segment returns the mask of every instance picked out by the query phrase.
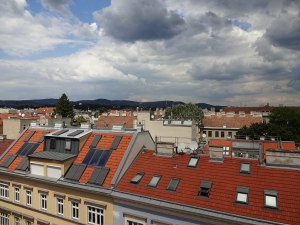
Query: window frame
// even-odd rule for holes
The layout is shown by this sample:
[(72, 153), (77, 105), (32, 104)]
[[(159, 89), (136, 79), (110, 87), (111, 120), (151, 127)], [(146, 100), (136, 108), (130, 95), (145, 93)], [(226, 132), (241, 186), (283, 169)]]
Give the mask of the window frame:
[[(212, 181), (204, 180), (202, 180), (200, 184), (199, 190), (198, 191), (197, 196), (207, 198), (209, 198), (212, 186)], [(207, 193), (205, 194), (202, 193)]]
[(20, 187), (14, 186), (14, 201), (20, 203)]
[[(65, 139), (65, 150), (67, 151), (71, 151), (71, 142), (72, 144), (71, 139)], [(69, 143), (69, 147), (68, 145), (69, 148), (67, 148), (67, 143)]]
[[(77, 201), (70, 201), (71, 207), (71, 219), (75, 220), (79, 220), (79, 202)], [(77, 214), (77, 217), (74, 217), (74, 214), (73, 215), (74, 209), (76, 213), (75, 214)], [(77, 206), (74, 206), (73, 203), (77, 204)]]
[(0, 197), (2, 198), (9, 199), (9, 184), (4, 183), (0, 183)]
[(32, 204), (32, 190), (26, 189), (25, 190), (26, 193), (25, 198), (25, 202), (26, 206), (30, 206), (31, 208)]
[(224, 138), (225, 136), (225, 132), (223, 131), (221, 131), (221, 138)]
[(0, 222), (2, 223), (3, 221), (3, 225), (9, 225), (10, 224), (9, 221), (9, 214), (8, 213), (0, 212)]
[[(240, 165), (240, 169), (239, 173), (246, 174), (251, 174), (251, 162), (241, 162)], [(249, 165), (249, 170), (245, 171), (247, 170), (242, 170), (242, 166), (245, 165)]]
[[(86, 213), (87, 217), (87, 225), (104, 225), (105, 223), (104, 208), (96, 206), (90, 205), (86, 205), (87, 215)], [(89, 213), (91, 212), (93, 214), (95, 214), (94, 218), (96, 219), (98, 214), (99, 216), (100, 214), (100, 220), (98, 224), (97, 221), (95, 223), (93, 222), (88, 221), (90, 220)], [(96, 210), (94, 211), (90, 211), (89, 208), (93, 208)], [(101, 216), (103, 219), (103, 224), (101, 224)], [(96, 212), (97, 209), (100, 209), (100, 213)]]
[(51, 150), (56, 149), (56, 140), (57, 139), (53, 138), (48, 139), (50, 140), (49, 147)]
[[(135, 173), (137, 174), (131, 179), (130, 183), (133, 184), (137, 184), (135, 185), (139, 184), (139, 183), (143, 177), (145, 173), (137, 172), (139, 173)], [(137, 180), (136, 177), (138, 176), (140, 176)]]
[[(200, 158), (198, 155), (191, 155), (190, 159), (187, 166), (188, 167), (192, 168), (196, 168)], [(196, 158), (197, 160), (195, 164), (196, 165), (191, 165), (191, 160), (194, 159)]]
[(219, 131), (215, 131), (215, 137), (219, 137)]
[(208, 137), (212, 137), (212, 131), (208, 131)]
[(16, 216), (14, 218), (14, 225), (21, 225), (21, 218)]
[[(150, 181), (148, 185), (146, 186), (149, 187), (156, 188), (162, 176), (160, 175), (153, 175), (153, 176)], [(158, 179), (156, 183), (154, 184), (156, 185), (150, 185), (151, 181), (155, 178), (153, 177), (157, 177)]]
[[(248, 205), (249, 197), (249, 187), (243, 186), (237, 186), (236, 193), (236, 197), (235, 202), (238, 203)], [(246, 201), (244, 201), (238, 200), (238, 194), (246, 194), (246, 196), (247, 194)]]
[(57, 210), (56, 210), (58, 215), (63, 216), (64, 216), (64, 199), (60, 197), (56, 197), (56, 204)]
[[(278, 192), (274, 190), (264, 190), (264, 207), (267, 208), (274, 209), (278, 209)], [(267, 205), (266, 197), (274, 197), (276, 201), (276, 206)]]
[(40, 206), (41, 210), (45, 210), (46, 212), (47, 208), (47, 194), (45, 193), (40, 193)]
[[(168, 185), (166, 190), (169, 191), (177, 192), (176, 191), (176, 190), (179, 184), (180, 180), (180, 178), (171, 178), (171, 179)], [(172, 188), (171, 190), (170, 186), (172, 182), (172, 181), (176, 181), (177, 179), (177, 182), (173, 190)]]

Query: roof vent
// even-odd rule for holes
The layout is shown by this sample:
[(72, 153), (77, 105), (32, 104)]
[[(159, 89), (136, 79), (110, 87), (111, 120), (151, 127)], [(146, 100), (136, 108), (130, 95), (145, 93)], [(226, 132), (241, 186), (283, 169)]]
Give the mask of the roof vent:
[(63, 124), (61, 123), (55, 123), (54, 128), (63, 128)]
[(112, 131), (118, 132), (122, 132), (124, 129), (123, 125), (113, 125), (112, 127)]

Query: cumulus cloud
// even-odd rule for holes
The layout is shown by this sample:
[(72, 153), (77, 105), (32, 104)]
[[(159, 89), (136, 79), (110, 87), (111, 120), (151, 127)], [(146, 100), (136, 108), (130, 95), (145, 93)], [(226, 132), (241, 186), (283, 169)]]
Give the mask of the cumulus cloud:
[(69, 8), (69, 4), (73, 3), (73, 1), (71, 0), (41, 0), (41, 2), (43, 6), (51, 11), (60, 13), (61, 14), (68, 17), (73, 17), (73, 15)]
[(150, 1), (146, 0), (129, 0), (127, 1), (112, 1), (112, 5), (100, 11), (94, 13), (94, 18), (104, 30), (105, 34), (113, 37), (121, 41), (132, 42), (140, 40), (157, 40), (170, 39), (183, 31), (185, 26), (185, 21), (181, 18), (179, 14), (174, 11), (168, 11), (163, 1), (154, 0)]

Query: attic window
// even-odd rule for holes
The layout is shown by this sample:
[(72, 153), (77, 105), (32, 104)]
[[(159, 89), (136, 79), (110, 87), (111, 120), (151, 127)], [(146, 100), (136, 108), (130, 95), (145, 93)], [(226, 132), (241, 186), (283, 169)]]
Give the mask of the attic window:
[(176, 189), (179, 183), (180, 179), (176, 178), (172, 178), (167, 188), (167, 190), (174, 191), (176, 191)]
[(276, 208), (276, 209), (278, 208), (278, 204), (277, 191), (265, 190), (264, 191), (264, 203), (265, 207), (270, 208)]
[(236, 198), (236, 202), (241, 203), (248, 204), (248, 198), (249, 188), (247, 187), (238, 186), (237, 189)]
[(134, 177), (130, 182), (130, 183), (137, 184), (138, 184), (144, 175), (144, 173), (137, 173)]
[(50, 138), (50, 149), (56, 149), (56, 142), (55, 138)]
[(150, 187), (156, 187), (158, 183), (161, 178), (161, 176), (155, 175), (154, 175), (151, 180), (149, 184), (147, 185)]
[(188, 165), (186, 166), (191, 167), (196, 167), (198, 162), (199, 158), (198, 156), (192, 156), (189, 161)]
[(204, 181), (201, 181), (200, 187), (198, 192), (198, 196), (207, 197), (209, 197), (211, 189), (212, 183), (211, 181), (207, 181), (203, 180)]
[(65, 150), (71, 150), (71, 140), (70, 139), (66, 139), (65, 142)]
[(251, 163), (245, 162), (241, 162), (240, 169), (240, 173), (244, 173), (249, 174), (251, 173)]

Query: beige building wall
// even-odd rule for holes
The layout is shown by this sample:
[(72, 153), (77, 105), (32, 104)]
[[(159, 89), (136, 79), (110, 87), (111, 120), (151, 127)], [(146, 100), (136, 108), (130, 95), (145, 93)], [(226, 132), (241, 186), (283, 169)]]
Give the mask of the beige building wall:
[[(104, 224), (114, 224), (113, 205), (113, 200), (111, 197), (103, 196), (98, 193), (94, 193), (60, 185), (59, 185), (54, 182), (34, 180), (27, 178), (23, 178), (4, 175), (1, 174), (0, 181), (0, 185), (5, 184), (9, 185), (9, 198), (7, 199), (0, 196), (0, 211), (7, 211), (11, 225), (14, 224), (14, 216), (21, 218), (21, 224), (24, 225), (26, 220), (31, 221), (32, 217), (34, 225), (40, 224), (59, 225), (87, 224), (88, 217), (87, 210), (87, 206), (94, 206), (103, 209), (104, 217)], [(71, 201), (78, 202), (79, 210), (79, 219), (77, 220), (71, 218)], [(57, 210), (57, 198), (63, 199), (63, 204), (64, 210), (63, 215), (58, 215)], [(26, 203), (26, 190), (32, 191), (32, 205), (27, 207)], [(41, 194), (46, 194), (47, 198), (47, 210), (41, 209)], [(15, 187), (20, 189), (20, 201), (16, 202), (14, 198), (15, 194)], [(50, 223), (43, 223), (43, 221), (48, 222)]]
[[(220, 139), (234, 138), (236, 134), (237, 130), (238, 129), (213, 129), (205, 128), (200, 131), (200, 132), (202, 139), (202, 140), (207, 141), (211, 140), (209, 139), (222, 138)], [(224, 137), (222, 136), (222, 132), (224, 132)], [(204, 134), (206, 135), (203, 135)]]
[(3, 122), (3, 134), (6, 135), (7, 135), (7, 139), (15, 139), (19, 136), (21, 132), (29, 126), (30, 126), (30, 123), (35, 121), (37, 120), (29, 119), (4, 119)]
[(154, 139), (156, 135), (158, 138), (162, 137), (161, 141), (167, 141), (174, 142), (175, 138), (175, 137), (179, 137), (181, 139), (177, 141), (180, 142), (185, 142), (189, 143), (192, 140), (196, 140), (198, 139), (198, 135), (197, 128), (194, 122), (192, 126), (169, 125), (165, 125), (163, 124), (163, 120), (150, 120), (150, 112), (138, 112), (137, 119), (137, 123), (138, 125), (140, 121), (143, 126), (144, 130), (148, 130), (153, 138)]

